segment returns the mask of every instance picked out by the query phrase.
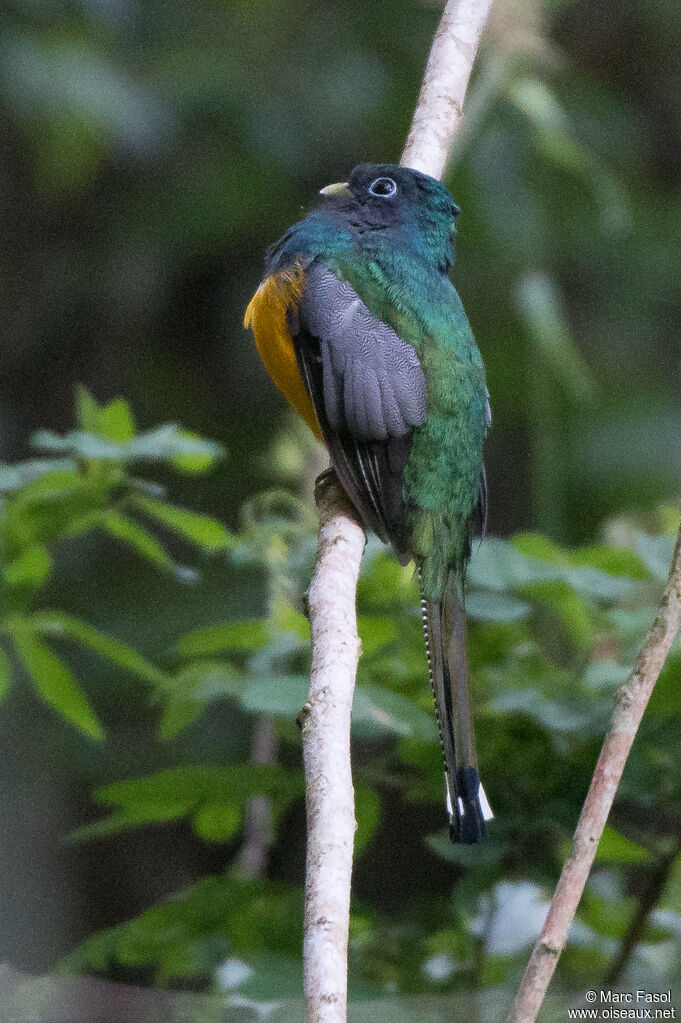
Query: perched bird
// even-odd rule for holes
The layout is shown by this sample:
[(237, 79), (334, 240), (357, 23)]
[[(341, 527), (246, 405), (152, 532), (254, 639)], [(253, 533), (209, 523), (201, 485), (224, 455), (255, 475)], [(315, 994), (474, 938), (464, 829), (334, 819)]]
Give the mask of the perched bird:
[(485, 516), (486, 492), (482, 450), (490, 415), (483, 363), (460, 300), (448, 276), (453, 263), (457, 208), (444, 184), (420, 172), (396, 165), (361, 164), (352, 171), (349, 181), (321, 189), (322, 204), (294, 225), (267, 252), (265, 277), (246, 310), (245, 325), (253, 329), (256, 345), (271, 378), (329, 451), (333, 467), (365, 525), (393, 547), (402, 565), (414, 558), (419, 574), (426, 645), (445, 763), (446, 800), (452, 841), (470, 844), (483, 839), (491, 812), (479, 779), (470, 701), (464, 606), (464, 581), (475, 517)]

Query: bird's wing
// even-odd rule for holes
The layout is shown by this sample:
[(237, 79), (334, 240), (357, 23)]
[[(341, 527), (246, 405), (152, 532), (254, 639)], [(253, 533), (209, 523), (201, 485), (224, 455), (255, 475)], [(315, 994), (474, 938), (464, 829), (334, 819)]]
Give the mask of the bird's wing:
[(385, 541), (392, 543), (403, 564), (410, 558), (406, 533), (403, 475), (410, 450), (413, 428), (423, 424), (426, 418), (426, 389), (423, 371), (414, 349), (385, 324), (374, 317), (354, 289), (318, 262), (307, 269), (305, 287), (298, 304), (289, 308), (288, 323), (302, 377), (339, 478), (367, 524)]

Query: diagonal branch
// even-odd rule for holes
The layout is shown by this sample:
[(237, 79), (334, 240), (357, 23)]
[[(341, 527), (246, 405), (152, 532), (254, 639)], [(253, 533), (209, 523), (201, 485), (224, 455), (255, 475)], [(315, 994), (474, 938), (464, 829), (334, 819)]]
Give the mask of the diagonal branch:
[(432, 45), (419, 98), (401, 161), (403, 165), (439, 178), (443, 175), (452, 146), (462, 121), (464, 100), (472, 68), (484, 26), (493, 0), (450, 0), (446, 5)]
[(609, 731), (606, 735), (574, 836), (572, 856), (565, 863), (550, 905), (548, 915), (523, 976), (508, 1023), (534, 1023), (543, 1001), (587, 881), (602, 834), (630, 751), (647, 704), (678, 630), (681, 617), (681, 531), (680, 527), (673, 555), (668, 579), (657, 614), (648, 632), (636, 664), (625, 684), (618, 691)]

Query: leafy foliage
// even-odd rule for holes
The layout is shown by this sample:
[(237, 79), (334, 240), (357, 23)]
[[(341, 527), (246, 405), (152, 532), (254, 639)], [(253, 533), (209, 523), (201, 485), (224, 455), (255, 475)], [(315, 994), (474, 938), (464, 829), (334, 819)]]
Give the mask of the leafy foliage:
[[(445, 991), (461, 984), (484, 988), (512, 982), (546, 909), (545, 888), (561, 867), (617, 688), (629, 672), (660, 592), (657, 550), (668, 550), (669, 532), (649, 533), (635, 527), (628, 545), (599, 544), (573, 549), (528, 532), (507, 540), (491, 537), (474, 548), (469, 575), (470, 640), (483, 777), (496, 814), (488, 842), (481, 848), (451, 847), (443, 829), (442, 770), (426, 672), (415, 579), (376, 542), (369, 540), (358, 591), (359, 627), (363, 645), (353, 715), (359, 871), (387, 844), (394, 855), (392, 816), (401, 822), (416, 814), (423, 822), (415, 836), (431, 869), (450, 872), (453, 898), (429, 897), (424, 889), (387, 907), (358, 892), (353, 915), (352, 966), (354, 981), (376, 993), (393, 984), (400, 992)], [(244, 528), (233, 537), (227, 554), (233, 563), (263, 568), (268, 596), (265, 615), (202, 626), (179, 637), (166, 677), (156, 680), (162, 703), (161, 736), (176, 736), (224, 703), (253, 716), (271, 715), (284, 748), (299, 742), (294, 720), (305, 699), (310, 633), (300, 608), (313, 551), (312, 518), (305, 504), (279, 493), (260, 498), (244, 511)], [(657, 744), (659, 733), (678, 719), (678, 704), (665, 698), (667, 670), (641, 735), (611, 827), (607, 830), (561, 973), (567, 984), (586, 976), (596, 982), (623, 942), (637, 908), (622, 897), (627, 883), (662, 858), (679, 822), (657, 817), (653, 808), (678, 804), (681, 795), (672, 744)], [(210, 972), (235, 959), (247, 965), (248, 991), (267, 981), (262, 955), (279, 954), (282, 977), (295, 976), (296, 943), (268, 944), (262, 935), (255, 944), (233, 927), (250, 887), (234, 857), (226, 878), (199, 883), (176, 899), (88, 942), (71, 962), (92, 969), (112, 960), (151, 966), (160, 981)], [(96, 798), (113, 812), (75, 833), (78, 839), (101, 837), (156, 822), (187, 819), (200, 839), (231, 846), (242, 832), (247, 800), (266, 795), (278, 830), (301, 797), (301, 776), (280, 764), (263, 767), (184, 767), (104, 787)], [(660, 926), (647, 926), (643, 940), (652, 947), (675, 940), (678, 905)], [(673, 530), (677, 519), (663, 510), (658, 517), (662, 529)], [(172, 914), (173, 926), (159, 934), (157, 914)], [(213, 916), (208, 899), (219, 899), (225, 916)], [(275, 889), (264, 887), (262, 898), (278, 905)]]
[(41, 590), (49, 584), (53, 568), (51, 549), (61, 541), (82, 536), (94, 530), (106, 530), (133, 547), (137, 554), (184, 579), (187, 571), (175, 564), (160, 540), (134, 517), (137, 511), (145, 512), (166, 528), (208, 552), (227, 549), (231, 538), (223, 526), (207, 516), (174, 507), (161, 496), (149, 497), (147, 493), (163, 494), (163, 488), (131, 474), (132, 466), (167, 463), (183, 472), (204, 471), (222, 454), (219, 445), (190, 436), (171, 424), (146, 433), (137, 433), (131, 409), (122, 398), (102, 406), (82, 387), (77, 392), (78, 429), (64, 436), (41, 430), (33, 436), (33, 447), (59, 458), (34, 459), (15, 465), (0, 465), (0, 539), (3, 617), (0, 627), (9, 649), (2, 652), (2, 693), (8, 690), (14, 661), (31, 681), (41, 697), (88, 737), (102, 740), (105, 732), (79, 682), (51, 645), (65, 639), (89, 649), (151, 685), (161, 687), (169, 676), (127, 645), (68, 614), (57, 611), (32, 611)]

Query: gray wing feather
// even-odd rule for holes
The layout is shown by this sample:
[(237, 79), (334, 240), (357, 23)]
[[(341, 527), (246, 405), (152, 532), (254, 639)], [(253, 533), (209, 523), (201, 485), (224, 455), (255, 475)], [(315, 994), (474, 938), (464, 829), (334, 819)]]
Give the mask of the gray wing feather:
[(358, 438), (383, 440), (392, 437), (404, 436), (426, 420), (426, 391), (424, 374), (415, 351), (388, 326), (375, 318), (350, 285), (338, 279), (322, 265), (314, 265), (308, 269), (306, 289), (300, 303), (299, 316), (307, 331), (320, 340), (325, 410), (330, 426), (336, 430), (345, 429)]
[(387, 371), (383, 370), (379, 373), (379, 379), (381, 394), (382, 405), (385, 416), (386, 425), (389, 433), (395, 436), (399, 436), (404, 434), (408, 428), (404, 417), (401, 412), (392, 387), (388, 378)]
[(387, 435), (387, 418), (383, 409), (381, 391), (377, 373), (373, 367), (368, 367), (364, 379), (364, 393), (367, 416), (367, 432), (369, 436), (384, 439)]

